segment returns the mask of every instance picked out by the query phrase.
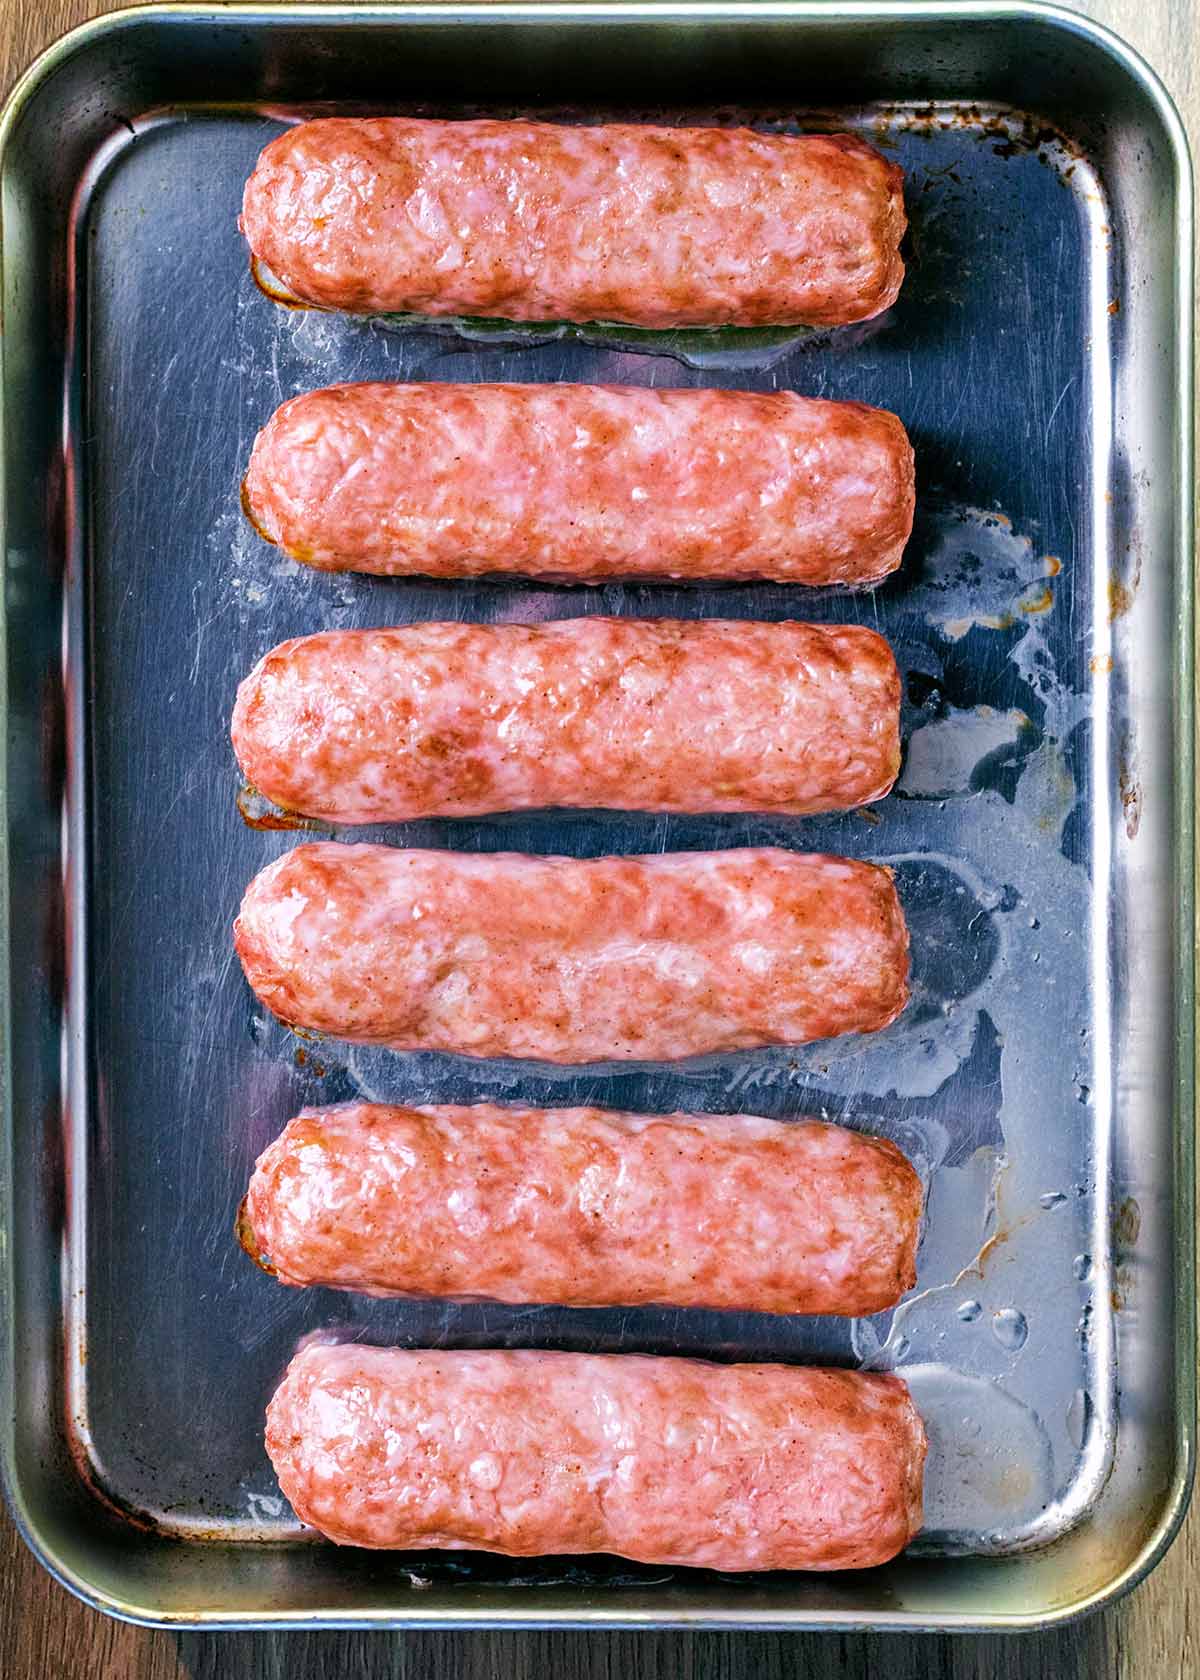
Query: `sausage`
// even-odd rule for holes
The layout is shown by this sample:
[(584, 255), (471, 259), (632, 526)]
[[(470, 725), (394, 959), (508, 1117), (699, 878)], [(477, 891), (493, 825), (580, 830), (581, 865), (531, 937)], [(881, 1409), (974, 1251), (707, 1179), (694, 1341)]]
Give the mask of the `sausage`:
[(618, 124), (592, 127), (525, 121), (329, 117), (294, 126), (267, 144), (245, 188), (240, 225), (253, 255), (297, 300), (332, 309), (502, 318), (517, 321), (610, 321), (644, 327), (793, 324), (831, 326), (873, 318), (895, 301), (904, 272), (898, 248), (905, 228), (901, 170), (868, 144), (850, 135), (792, 136), (731, 129)]
[(279, 408), (256, 438), (243, 488), (245, 510), (261, 534), (297, 560), (320, 569), (453, 578), (503, 572), (582, 584), (609, 578), (767, 579), (811, 585), (867, 585), (897, 568), (914, 520), (914, 454), (898, 417), (865, 404), (807, 399), (794, 393), (544, 384), (362, 384), (341, 385), (295, 396)]
[(301, 1112), (259, 1158), (239, 1218), (239, 1238), (254, 1259), (286, 1285), (332, 1287), (385, 1296), (440, 1296), (581, 1306), (657, 1304), (859, 1317), (891, 1308), (913, 1284), (922, 1195), (919, 1177), (898, 1148), (884, 1140), (818, 1121), (782, 1122), (749, 1116), (675, 1114), (661, 1117), (579, 1108), (548, 1110), (493, 1105), (396, 1107), (361, 1103)]
[(868, 863), (769, 848), (596, 859), (458, 853), (324, 842), (298, 846), (264, 869), (247, 888), (233, 935), (249, 984), (264, 1004), (289, 1025), (355, 1042), (567, 1063), (633, 1058), (654, 1061), (878, 1030), (893, 1021), (907, 1002), (908, 935), (890, 870)]
[(421, 623), (401, 628), (326, 632), (284, 642), (266, 655), (239, 687), (231, 735), (240, 768), (255, 788), (284, 809), (344, 825), (548, 807), (609, 807), (677, 812), (757, 811), (802, 814), (857, 806), (885, 796), (899, 771), (900, 679), (890, 647), (876, 632), (857, 626), (587, 618), (536, 625)]
[(296, 1355), (267, 1410), (266, 1446), (283, 1491), (300, 1518), (336, 1542), (378, 1548), (478, 1549), (514, 1556), (605, 1552), (659, 1565), (703, 1566), (727, 1571), (861, 1568), (883, 1563), (903, 1549), (921, 1527), (925, 1431), (904, 1382), (895, 1375), (765, 1364), (720, 1365), (692, 1359), (531, 1351), (436, 1351), (312, 1344)]

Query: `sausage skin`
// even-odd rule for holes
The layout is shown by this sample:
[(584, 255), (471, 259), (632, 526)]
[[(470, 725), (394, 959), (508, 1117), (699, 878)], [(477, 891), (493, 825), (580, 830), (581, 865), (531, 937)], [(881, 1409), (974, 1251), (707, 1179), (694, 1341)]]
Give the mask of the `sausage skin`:
[(360, 383), (334, 386), (293, 397), (277, 410), (256, 438), (243, 487), (244, 508), (260, 533), (297, 560), (319, 569), (453, 578), (498, 573), (582, 583), (611, 578), (766, 579), (810, 585), (867, 585), (896, 569), (912, 528), (915, 501), (913, 451), (898, 417), (859, 403), (808, 399), (792, 393), (547, 384)]
[(850, 135), (784, 135), (732, 129), (616, 124), (592, 127), (527, 121), (328, 117), (293, 126), (266, 145), (245, 188), (240, 225), (254, 257), (298, 300), (331, 309), (492, 317), (521, 321), (608, 321), (646, 327), (795, 324), (830, 326), (870, 319), (895, 301), (904, 271), (898, 247), (905, 228), (901, 170), (867, 143)]
[(531, 1351), (435, 1351), (313, 1344), (296, 1355), (267, 1409), (266, 1446), (283, 1491), (299, 1517), (335, 1542), (376, 1548), (482, 1550), (512, 1555), (611, 1553), (654, 1564), (709, 1567), (726, 1571), (850, 1569), (883, 1564), (906, 1546), (921, 1527), (925, 1431), (904, 1382), (895, 1375), (765, 1364), (720, 1365), (694, 1359)]
[(549, 807), (609, 807), (674, 812), (756, 811), (801, 814), (853, 807), (884, 797), (900, 768), (900, 678), (888, 643), (866, 627), (780, 623), (583, 618), (539, 625), (420, 623), (400, 628), (325, 632), (285, 642), (268, 653), (239, 687), (231, 734), (239, 766), (254, 787), (284, 809), (343, 825)]
[(658, 1117), (582, 1108), (547, 1110), (486, 1104), (403, 1107), (360, 1103), (301, 1112), (259, 1157), (239, 1217), (239, 1238), (253, 1258), (286, 1285), (335, 1287), (375, 1295), (467, 1298), (580, 1306), (656, 1304), (858, 1317), (891, 1308), (913, 1284), (922, 1196), (919, 1176), (900, 1151), (888, 1141), (813, 1120), (783, 1122), (750, 1116), (674, 1114)]
[(248, 981), (263, 1003), (289, 1025), (354, 1042), (566, 1063), (630, 1059), (657, 1061), (877, 1030), (893, 1021), (907, 1002), (908, 934), (890, 870), (862, 862), (768, 848), (597, 859), (443, 852), (321, 842), (298, 846), (264, 869), (247, 888), (233, 934)]

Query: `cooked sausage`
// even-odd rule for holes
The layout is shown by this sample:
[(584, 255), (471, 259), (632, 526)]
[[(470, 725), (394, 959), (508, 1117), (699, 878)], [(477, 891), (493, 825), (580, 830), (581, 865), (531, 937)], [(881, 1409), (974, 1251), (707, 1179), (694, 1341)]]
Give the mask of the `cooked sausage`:
[(644, 327), (787, 324), (836, 325), (874, 317), (894, 301), (904, 272), (898, 246), (905, 227), (901, 171), (867, 143), (849, 135), (790, 136), (732, 129), (616, 124), (592, 127), (524, 121), (330, 117), (294, 126), (267, 144), (245, 189), (241, 225), (254, 257), (298, 300), (339, 310), (495, 317), (519, 321), (612, 321)]
[(884, 797), (899, 770), (900, 679), (890, 648), (869, 628), (779, 623), (583, 618), (530, 626), (421, 623), (401, 628), (327, 632), (285, 642), (266, 655), (239, 688), (231, 732), (239, 765), (256, 789), (285, 809), (345, 825), (556, 806), (603, 807), (681, 812), (756, 811), (802, 814), (856, 806)]
[(767, 848), (596, 859), (440, 852), (325, 842), (296, 847), (261, 872), (247, 889), (235, 927), (235, 943), (249, 982), (263, 1003), (288, 1024), (355, 1042), (567, 1063), (633, 1058), (653, 1061), (877, 1030), (895, 1019), (907, 1000), (908, 936), (890, 870), (861, 862)]
[(255, 1260), (287, 1285), (332, 1287), (385, 1296), (441, 1296), (581, 1306), (659, 1304), (860, 1317), (892, 1307), (913, 1284), (922, 1196), (918, 1175), (900, 1151), (884, 1140), (820, 1122), (687, 1114), (657, 1117), (583, 1108), (544, 1110), (496, 1105), (395, 1107), (361, 1103), (301, 1112), (259, 1158), (239, 1218), (239, 1239)]
[(320, 569), (456, 577), (503, 573), (582, 583), (610, 578), (771, 579), (808, 585), (874, 584), (898, 566), (915, 514), (913, 453), (902, 423), (889, 412), (856, 403), (807, 399), (787, 391), (670, 390), (561, 384), (367, 384), (339, 385), (294, 397), (279, 408), (256, 439), (243, 488), (245, 509), (260, 533), (299, 561)]
[(300, 1518), (336, 1542), (378, 1548), (479, 1549), (513, 1556), (607, 1552), (655, 1564), (703, 1566), (727, 1571), (861, 1568), (886, 1562), (908, 1544), (921, 1526), (925, 1431), (904, 1383), (895, 1375), (765, 1364), (720, 1365), (693, 1359), (530, 1351), (435, 1351), (313, 1344), (296, 1355), (267, 1409), (266, 1446), (284, 1493)]

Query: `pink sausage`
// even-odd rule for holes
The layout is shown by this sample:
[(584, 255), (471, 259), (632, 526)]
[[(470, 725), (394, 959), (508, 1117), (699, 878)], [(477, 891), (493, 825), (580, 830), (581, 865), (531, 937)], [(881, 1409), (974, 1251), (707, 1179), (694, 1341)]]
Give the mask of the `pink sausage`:
[(344, 825), (546, 807), (608, 807), (680, 812), (759, 811), (801, 814), (855, 806), (884, 797), (899, 771), (900, 681), (892, 651), (876, 632), (854, 626), (586, 618), (532, 626), (426, 623), (391, 629), (326, 632), (286, 642), (266, 654), (238, 690), (231, 731), (238, 762), (252, 785), (282, 808)]
[(685, 1114), (656, 1117), (584, 1108), (546, 1110), (492, 1105), (397, 1107), (361, 1103), (301, 1112), (259, 1158), (241, 1211), (238, 1234), (247, 1252), (284, 1284), (350, 1289), (373, 1295), (454, 1297), (588, 1306), (654, 1303), (779, 1313), (867, 1315), (889, 1308), (913, 1285), (922, 1196), (919, 1177), (900, 1151), (886, 1141), (822, 1122)]
[(883, 1564), (906, 1546), (921, 1527), (925, 1431), (905, 1385), (897, 1376), (766, 1364), (720, 1365), (693, 1359), (530, 1351), (408, 1351), (352, 1345), (311, 1345), (295, 1357), (267, 1409), (266, 1445), (281, 1486), (299, 1517), (335, 1542), (375, 1548), (485, 1550), (511, 1556), (608, 1552), (658, 1565), (702, 1566), (726, 1571), (850, 1569)]
[(767, 579), (810, 585), (874, 584), (897, 567), (912, 527), (915, 500), (913, 453), (901, 421), (886, 411), (856, 403), (806, 399), (793, 393), (543, 384), (429, 384), (344, 384), (290, 398), (256, 438), (243, 489), (245, 509), (261, 534), (298, 560), (320, 569), (453, 578), (503, 572), (582, 584), (610, 578)]
[(634, 1058), (655, 1061), (878, 1030), (893, 1021), (906, 1004), (909, 938), (889, 869), (840, 858), (762, 849), (591, 859), (410, 850), (329, 842), (298, 846), (262, 871), (248, 887), (233, 934), (250, 985), (267, 1008), (293, 1026), (358, 1043), (572, 1063)]
[(328, 117), (292, 127), (267, 144), (245, 189), (240, 225), (254, 256), (298, 300), (332, 309), (494, 317), (523, 321), (615, 321), (645, 327), (790, 324), (835, 325), (872, 318), (894, 302), (904, 273), (898, 245), (905, 228), (901, 171), (867, 143), (849, 135), (793, 136), (732, 129), (616, 124), (592, 127), (523, 121)]

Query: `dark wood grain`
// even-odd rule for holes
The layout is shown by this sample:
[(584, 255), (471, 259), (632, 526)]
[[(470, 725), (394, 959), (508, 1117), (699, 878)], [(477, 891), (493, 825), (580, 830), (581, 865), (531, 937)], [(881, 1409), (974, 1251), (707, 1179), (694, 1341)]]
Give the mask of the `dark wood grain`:
[[(126, 1627), (82, 1606), (47, 1576), (23, 1546), (6, 1514), (0, 1511), (0, 1680), (386, 1680), (800, 1680), (1118, 1680), (1200, 1680), (1200, 1505), (1172, 1550), (1147, 1583), (1114, 1610), (1053, 1634), (994, 1637), (593, 1633), (413, 1634), (302, 1633), (278, 1635), (178, 1634)], [(1078, 8), (1117, 29), (1152, 61), (1178, 100), (1193, 137), (1200, 136), (1200, 63), (1195, 0), (1089, 0)], [(0, 84), (5, 90), (38, 51), (67, 28), (111, 7), (93, 0), (0, 0)]]

